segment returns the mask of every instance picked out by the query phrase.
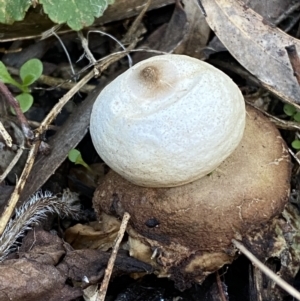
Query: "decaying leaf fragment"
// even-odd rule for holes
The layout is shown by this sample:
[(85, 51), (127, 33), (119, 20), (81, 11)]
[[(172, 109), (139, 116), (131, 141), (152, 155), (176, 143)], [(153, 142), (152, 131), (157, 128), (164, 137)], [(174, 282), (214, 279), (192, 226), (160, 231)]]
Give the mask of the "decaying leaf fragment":
[(282, 99), (287, 102), (296, 104), (300, 109), (300, 88), (294, 75), (285, 47), (294, 44), (300, 55), (300, 41), (288, 35), (279, 29), (273, 26), (262, 17), (251, 9), (240, 0), (200, 0), (206, 12), (207, 16), (206, 20), (212, 29), (229, 51), (246, 69), (257, 77), (261, 81), (262, 85)]
[(62, 240), (57, 236), (44, 231), (38, 231), (28, 233), (19, 251), (19, 258), (7, 260), (0, 264), (0, 300), (34, 300), (38, 301), (47, 300), (52, 301), (61, 300), (70, 301), (82, 295), (81, 288), (72, 287), (66, 283), (67, 275), (64, 275), (55, 267), (63, 257), (65, 253)]

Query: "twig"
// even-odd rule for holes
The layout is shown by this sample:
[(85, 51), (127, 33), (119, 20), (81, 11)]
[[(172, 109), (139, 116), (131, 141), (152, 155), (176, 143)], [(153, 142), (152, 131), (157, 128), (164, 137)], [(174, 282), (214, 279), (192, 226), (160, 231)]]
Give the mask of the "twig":
[(24, 147), (25, 147), (24, 142), (24, 140), (23, 140), (21, 145), (18, 146), (18, 150), (13, 159), (6, 168), (2, 175), (0, 177), (0, 183), (2, 183), (2, 182), (13, 168), (15, 165), (19, 160), (23, 153)]
[(294, 73), (294, 77), (295, 76), (297, 80), (299, 85), (300, 85), (300, 59), (297, 52), (296, 47), (294, 44), (286, 47), (285, 48), (286, 50)]
[[(36, 121), (30, 120), (28, 120), (29, 123), (32, 128), (34, 128), (34, 129), (39, 127), (41, 123)], [(62, 126), (54, 125), (49, 125), (48, 128), (49, 130), (58, 131), (61, 127)], [(299, 124), (299, 128), (300, 130), (300, 126)]]
[[(132, 43), (126, 50), (122, 51), (115, 52), (105, 57), (98, 60), (97, 62), (98, 66), (102, 61), (112, 61), (114, 57), (117, 57), (117, 60), (123, 57), (129, 53), (134, 52), (145, 52), (159, 54), (161, 55), (168, 54), (167, 52), (157, 50), (149, 49), (133, 49), (136, 43), (136, 41)], [(88, 64), (90, 65), (86, 66), (80, 70), (77, 74), (79, 74), (83, 73), (93, 65)]]
[[(162, 55), (166, 54), (170, 54), (167, 52), (158, 50), (150, 49), (145, 49), (142, 48), (138, 49), (133, 49), (128, 52), (142, 52), (153, 53)], [(122, 53), (122, 52), (123, 51), (119, 52)]]
[(19, 160), (23, 153), (23, 147), (20, 147), (17, 151), (17, 152), (13, 159), (9, 164), (6, 169), (0, 177), (0, 183), (2, 183), (5, 178), (6, 178), (9, 173), (13, 168)]
[(288, 148), (290, 155), (295, 159), (299, 166), (300, 166), (300, 160), (293, 151), (289, 148)]
[[(6, 177), (10, 172), (19, 160), (22, 155), (25, 145), (25, 139), (21, 130), (15, 123), (11, 121), (7, 121), (7, 124), (11, 127), (13, 132), (13, 136), (17, 137), (19, 136), (23, 138), (18, 140), (20, 140), (20, 145), (16, 145), (17, 149), (18, 148), (17, 152), (14, 157), (6, 168), (2, 175), (0, 175), (0, 183), (2, 183)], [(13, 146), (12, 141), (12, 139), (8, 132), (6, 132), (6, 135), (8, 135), (10, 139), (11, 147)], [(3, 130), (7, 131), (6, 130), (0, 120), (0, 129), (2, 125), (3, 126)]]
[(8, 102), (10, 106), (12, 106), (16, 114), (21, 125), (22, 130), (26, 138), (32, 140), (34, 137), (34, 135), (23, 112), (21, 110), (19, 104), (15, 98), (13, 96), (9, 90), (4, 83), (0, 81), (0, 93), (4, 95), (5, 98)]
[(8, 54), (11, 53), (16, 53), (22, 51), (22, 48), (12, 49), (8, 49), (8, 50), (3, 47), (0, 48), (0, 53)]
[(290, 148), (288, 148), (290, 155), (294, 158), (298, 165), (297, 166), (294, 174), (297, 175), (299, 174), (300, 170), (300, 160), (297, 155), (299, 154), (299, 152), (295, 154)]
[[(89, 38), (90, 33), (99, 33), (103, 35), (107, 36), (112, 39), (126, 52), (126, 49), (124, 45), (116, 38), (110, 34), (107, 33), (100, 30), (92, 30), (88, 32), (87, 36), (88, 40)], [(128, 59), (129, 68), (130, 67), (132, 67), (132, 60), (128, 52), (127, 51), (126, 55)], [(132, 42), (132, 44), (136, 45), (136, 42)], [(130, 44), (129, 48), (131, 46)]]
[[(14, 157), (6, 168), (2, 175), (0, 177), (0, 183), (4, 182), (3, 181), (19, 160), (23, 152), (25, 145), (25, 139), (21, 139), (20, 140), (20, 145), (17, 146), (18, 148), (17, 152)], [(13, 122), (8, 121), (8, 122), (10, 126), (13, 130), (14, 134), (14, 136), (18, 136), (18, 131), (19, 133), (19, 135), (24, 135), (23, 134), (17, 125)], [(0, 122), (0, 123), (3, 127), (2, 123)], [(8, 134), (7, 132), (7, 135), (10, 135)], [(9, 136), (10, 138), (11, 140), (11, 137)], [(5, 131), (5, 129), (3, 126), (4, 129)], [(23, 138), (23, 136), (21, 137)], [(12, 147), (12, 144), (11, 145)]]
[(114, 246), (109, 260), (108, 263), (101, 286), (98, 292), (98, 297), (97, 295), (96, 301), (104, 301), (105, 299), (106, 294), (109, 282), (112, 272), (116, 258), (119, 247), (124, 235), (130, 217), (129, 213), (125, 212), (123, 216), (122, 222), (120, 226), (117, 237), (115, 241), (115, 245)]
[(39, 40), (43, 40), (53, 35), (53, 33), (58, 31), (63, 25), (64, 24), (57, 24), (59, 25), (55, 25), (49, 29), (45, 31), (41, 34), (41, 39)]
[(278, 17), (274, 22), (275, 25), (277, 25), (287, 18), (288, 16), (289, 15), (300, 7), (300, 3), (298, 2), (297, 2), (289, 8)]
[(300, 300), (300, 292), (298, 291), (293, 287), (277, 275), (260, 261), (248, 250), (246, 248), (243, 244), (233, 239), (232, 242), (237, 249), (241, 252), (256, 266), (266, 275), (285, 291), (298, 300)]
[(300, 19), (300, 15), (299, 14), (293, 18), (290, 22), (291, 23), (282, 30), (285, 32), (289, 32), (295, 25), (299, 20)]
[(81, 31), (77, 31), (79, 32), (77, 34), (81, 41), (81, 44), (84, 50), (85, 54), (85, 55), (90, 62), (91, 64), (95, 64), (96, 62), (96, 60), (90, 50), (88, 46), (88, 41), (83, 35)]
[(37, 141), (35, 141), (31, 148), (25, 165), (21, 175), (7, 204), (5, 207), (0, 220), (0, 234), (1, 236), (13, 212), (21, 194), (26, 182), (26, 180), (32, 168), (37, 153), (39, 148), (40, 142), (38, 139)]
[(3, 138), (5, 142), (8, 147), (12, 147), (12, 139), (8, 132), (6, 130), (2, 122), (0, 120), (0, 133)]

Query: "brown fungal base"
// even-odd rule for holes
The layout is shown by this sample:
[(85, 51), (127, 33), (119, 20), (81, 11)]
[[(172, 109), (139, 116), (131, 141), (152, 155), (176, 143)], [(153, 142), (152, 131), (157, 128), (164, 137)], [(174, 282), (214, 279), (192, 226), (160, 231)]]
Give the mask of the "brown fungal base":
[(231, 156), (222, 163), (212, 174), (191, 183), (182, 186), (170, 188), (147, 188), (134, 185), (111, 170), (97, 189), (94, 196), (94, 207), (98, 215), (103, 211), (109, 215), (122, 216), (126, 210), (131, 216), (131, 226), (128, 232), (131, 239), (147, 247), (141, 248), (145, 252), (139, 252), (139, 246), (130, 252), (133, 256), (152, 263), (158, 270), (158, 274), (173, 277), (181, 289), (183, 283), (190, 280), (201, 282), (208, 275), (234, 259), (234, 252), (231, 245), (232, 238), (241, 239), (250, 231), (259, 228), (281, 212), (288, 201), (291, 163), (286, 146), (278, 131), (271, 122), (260, 113), (252, 108), (248, 108), (246, 127), (244, 137), (238, 147)]

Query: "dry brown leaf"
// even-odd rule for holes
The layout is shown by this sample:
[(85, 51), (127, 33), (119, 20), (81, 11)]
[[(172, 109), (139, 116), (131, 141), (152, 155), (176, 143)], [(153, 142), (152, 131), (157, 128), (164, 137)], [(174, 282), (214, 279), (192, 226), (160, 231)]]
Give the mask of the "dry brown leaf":
[(206, 20), (212, 29), (229, 51), (246, 69), (257, 77), (261, 81), (262, 85), (280, 98), (287, 102), (296, 104), (300, 109), (300, 88), (294, 75), (285, 47), (294, 44), (300, 55), (300, 41), (288, 35), (279, 29), (270, 25), (262, 17), (247, 6), (241, 0), (201, 0), (202, 4), (206, 12), (207, 16)]
[(101, 217), (101, 222), (96, 221), (85, 225), (80, 224), (76, 224), (76, 225), (67, 229), (65, 233), (65, 240), (75, 249), (99, 249), (103, 251), (107, 251), (113, 245), (120, 227), (120, 221), (113, 217), (109, 216), (103, 213)]
[(71, 300), (82, 295), (82, 290), (71, 286), (66, 283), (67, 276), (62, 274), (56, 267), (65, 254), (64, 242), (57, 236), (40, 229), (33, 230), (24, 238), (23, 243), (18, 253), (12, 255), (19, 255), (20, 259), (15, 259), (7, 260), (0, 264), (0, 300), (25, 301), (33, 300), (38, 301), (48, 300), (51, 301), (65, 300), (66, 301)]
[[(278, 22), (278, 17), (282, 15), (293, 3), (293, 0), (272, 0), (272, 3), (268, 0), (244, 0), (245, 4), (247, 5), (264, 18), (268, 19), (271, 22)], [(203, 51), (206, 59), (208, 59), (210, 55), (214, 54), (218, 52), (227, 51), (226, 47), (223, 45), (217, 36), (214, 36), (212, 40), (209, 42), (208, 46)]]
[(26, 259), (25, 259), (12, 260), (8, 260), (3, 264), (0, 265), (0, 301), (9, 300), (16, 301), (20, 300), (27, 301), (31, 300), (40, 301), (45, 300), (54, 301), (63, 300), (67, 301), (83, 295), (80, 289), (72, 287), (66, 284), (66, 277), (62, 276), (60, 272), (53, 266)]

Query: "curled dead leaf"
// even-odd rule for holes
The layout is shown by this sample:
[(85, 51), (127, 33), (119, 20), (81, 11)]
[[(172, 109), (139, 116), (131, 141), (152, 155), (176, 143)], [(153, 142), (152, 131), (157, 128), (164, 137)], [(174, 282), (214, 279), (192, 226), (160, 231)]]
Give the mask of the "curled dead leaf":
[(265, 19), (239, 0), (202, 0), (201, 2), (205, 10), (207, 15), (206, 19), (209, 25), (228, 50), (246, 69), (257, 77), (261, 81), (262, 85), (283, 100), (287, 102), (295, 104), (300, 108), (300, 88), (293, 71), (285, 47), (294, 44), (300, 54), (300, 41), (296, 39), (277, 28), (270, 25)]
[(99, 249), (105, 251), (111, 248), (117, 235), (120, 225), (120, 221), (105, 214), (103, 214), (100, 222), (96, 221), (85, 225), (80, 224), (76, 224), (76, 225), (67, 229), (65, 233), (65, 240), (72, 245), (73, 249), (85, 249), (83, 248), (92, 249)]

